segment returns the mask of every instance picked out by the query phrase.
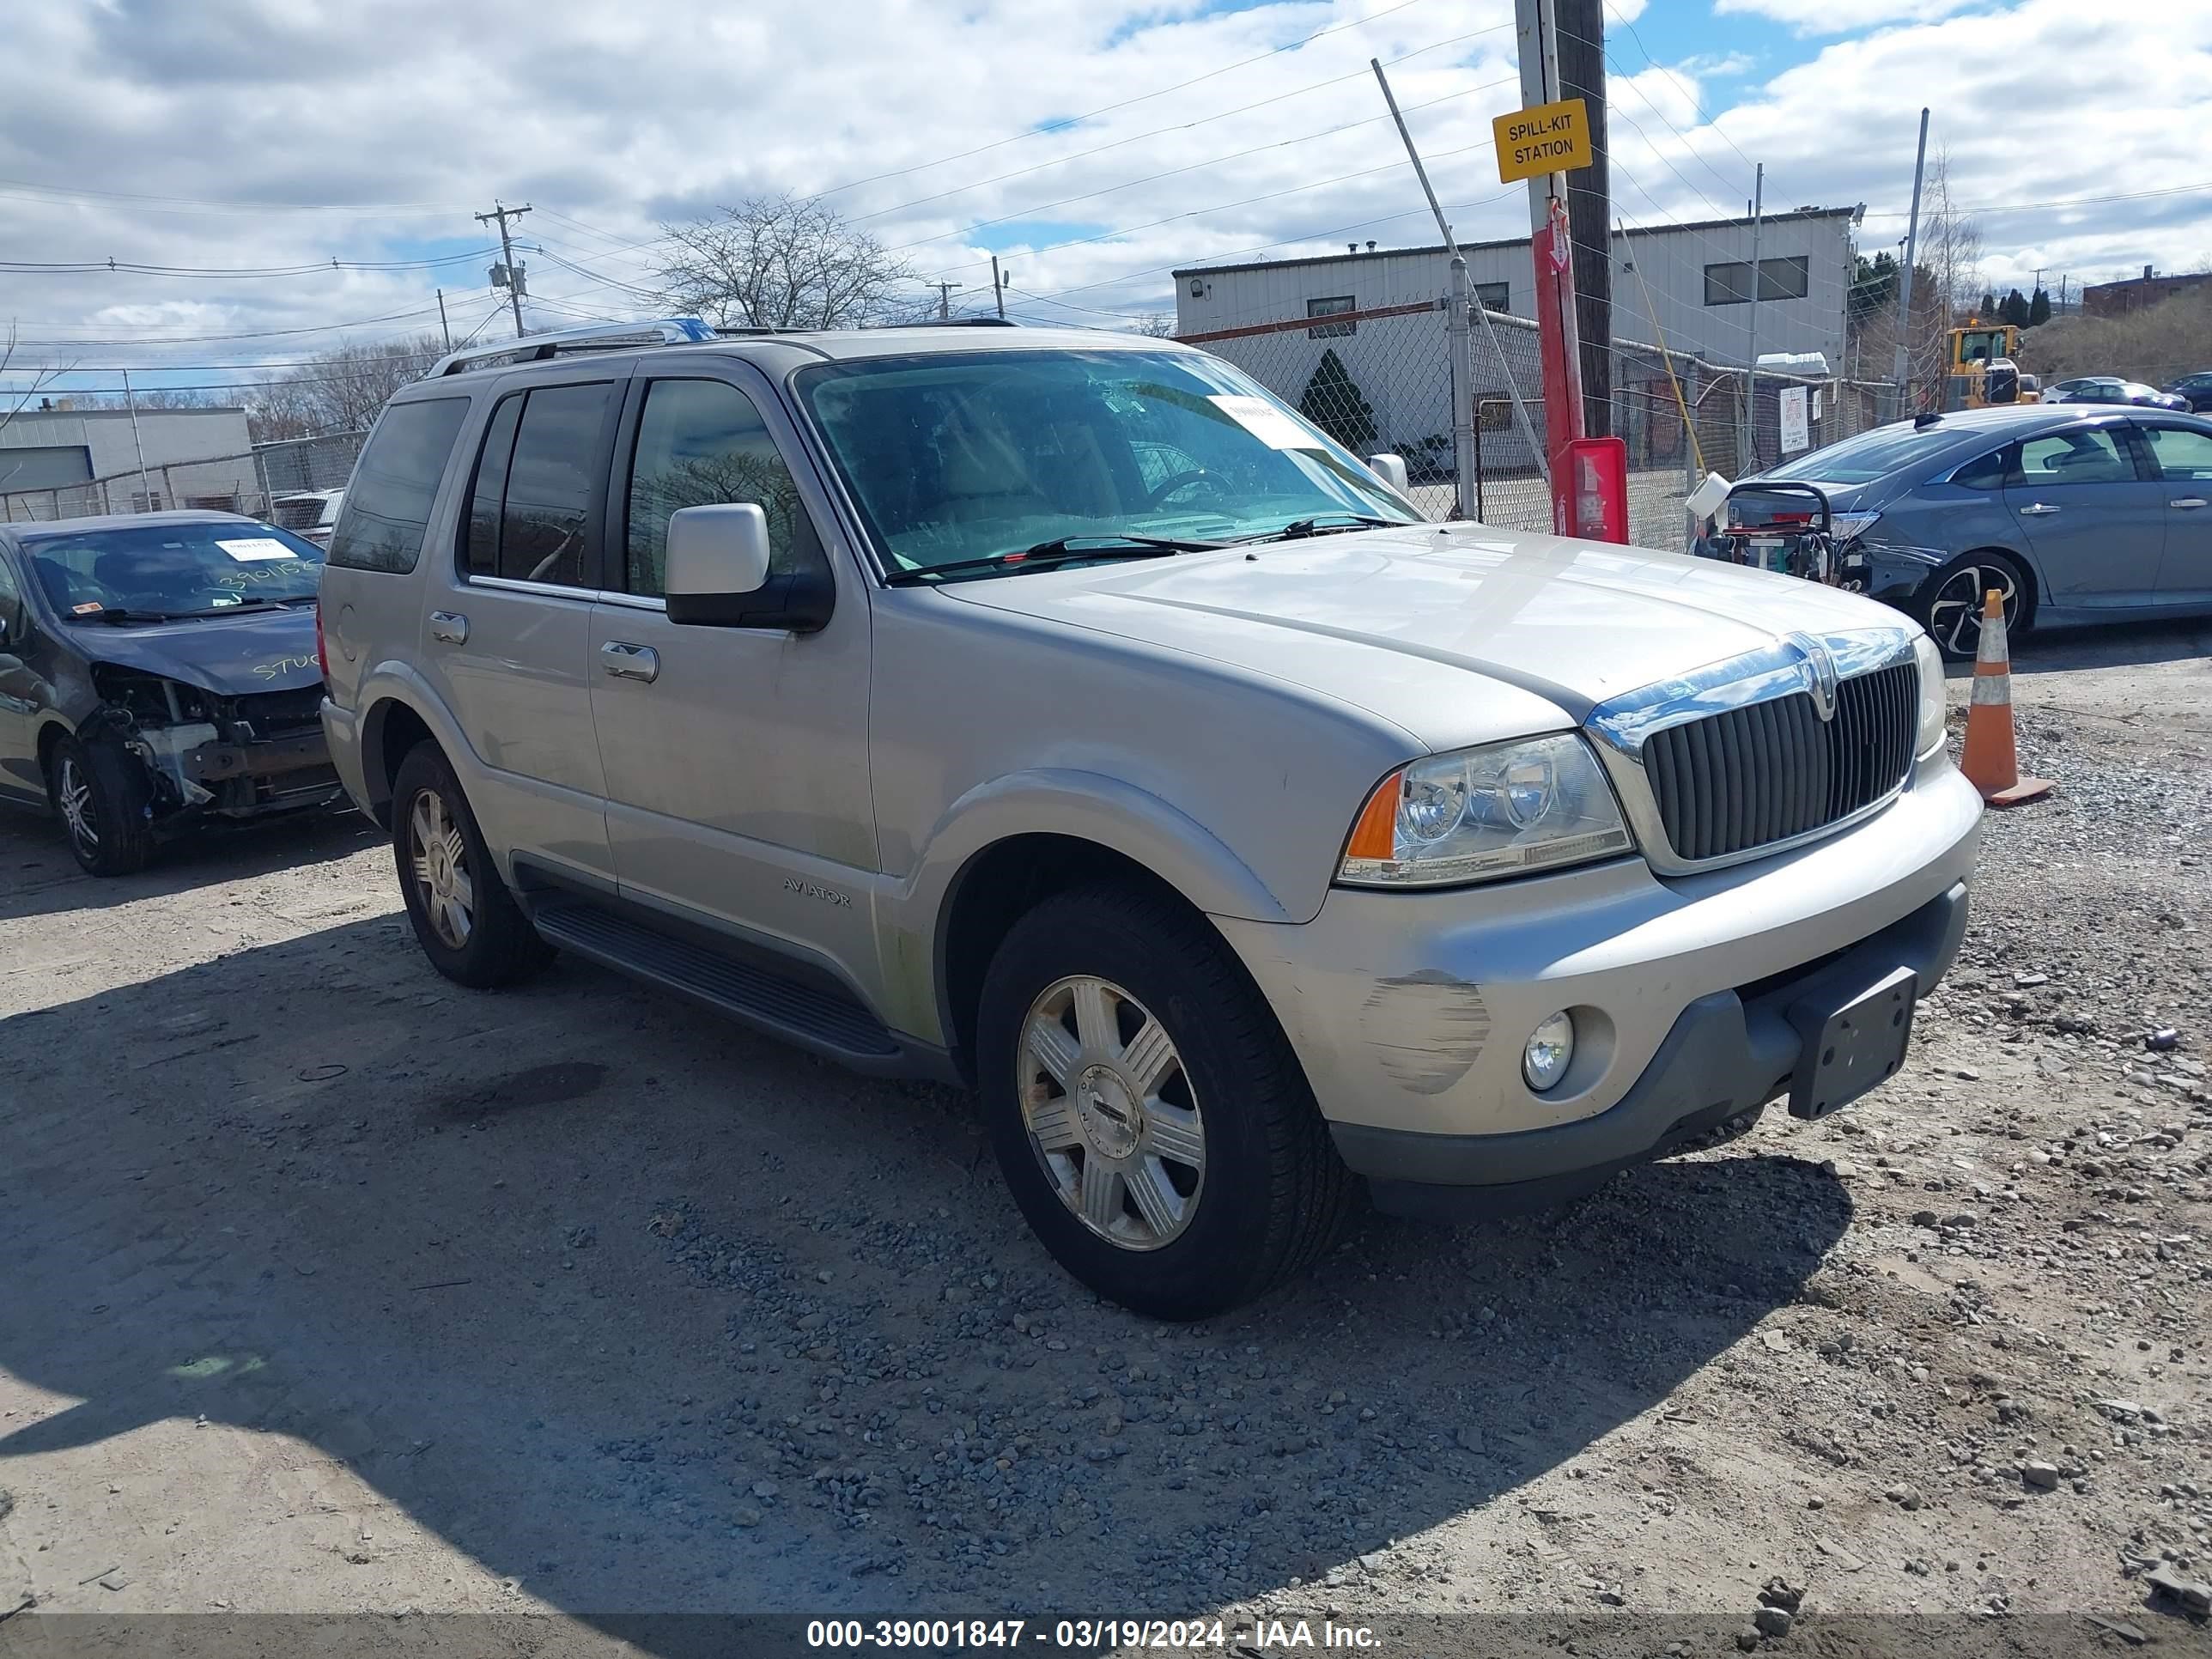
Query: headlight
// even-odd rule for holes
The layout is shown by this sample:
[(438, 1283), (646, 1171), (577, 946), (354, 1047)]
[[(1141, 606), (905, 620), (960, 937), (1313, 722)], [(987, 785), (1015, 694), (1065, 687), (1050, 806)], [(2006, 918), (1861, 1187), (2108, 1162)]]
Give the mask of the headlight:
[(1373, 792), (1354, 825), (1338, 879), (1358, 886), (1405, 887), (1486, 880), (1629, 853), (1634, 846), (1601, 767), (1581, 737), (1564, 734), (1485, 746), (1415, 762), (1385, 778)]
[(1915, 653), (1919, 675), (1918, 720), (1916, 754), (1923, 756), (1943, 743), (1946, 735), (1947, 694), (1943, 660), (1936, 642), (1923, 631), (1915, 639)]
[(1840, 547), (1857, 538), (1879, 520), (1881, 514), (1878, 511), (1853, 511), (1836, 513), (1832, 515), (1831, 526), (1832, 539)]

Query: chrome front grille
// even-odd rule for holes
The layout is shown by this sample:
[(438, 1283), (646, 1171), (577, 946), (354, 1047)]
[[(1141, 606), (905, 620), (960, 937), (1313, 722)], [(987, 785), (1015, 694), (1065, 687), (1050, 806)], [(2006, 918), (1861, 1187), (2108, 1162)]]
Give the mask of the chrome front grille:
[(1883, 799), (1901, 784), (1911, 763), (1917, 719), (1917, 669), (1911, 660), (1835, 683), (1832, 719), (1821, 720), (1814, 694), (1804, 691), (1748, 703), (1653, 732), (1644, 740), (1642, 757), (1661, 823), (1676, 858), (1696, 864), (1795, 839), (1839, 821)]

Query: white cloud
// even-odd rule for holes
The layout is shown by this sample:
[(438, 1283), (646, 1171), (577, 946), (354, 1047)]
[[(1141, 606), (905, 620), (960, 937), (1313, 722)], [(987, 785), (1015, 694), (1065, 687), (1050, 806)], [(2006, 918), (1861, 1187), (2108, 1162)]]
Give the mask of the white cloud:
[[(1488, 120), (1519, 103), (1510, 0), (1285, 0), (1209, 14), (1145, 0), (770, 0), (702, 10), (690, 1), (406, 0), (313, 9), (281, 0), (107, 0), (31, 9), (9, 21), (13, 60), (40, 65), (0, 102), (0, 218), (10, 261), (100, 258), (222, 268), (403, 259), (434, 238), (470, 257), (434, 270), (337, 270), (270, 281), (0, 271), (0, 315), (31, 338), (103, 341), (45, 352), (88, 365), (259, 361), (297, 356), (337, 337), (384, 338), (437, 327), (433, 286), (444, 286), (454, 332), (501, 328), (476, 213), (499, 197), (538, 209), (518, 226), (543, 322), (638, 311), (659, 222), (762, 190), (820, 191), (972, 307), (988, 300), (988, 247), (1024, 215), (1044, 222), (1006, 255), (1018, 291), (1060, 297), (1034, 315), (1123, 317), (1171, 306), (1170, 267), (1241, 255), (1432, 241), (1433, 230), (1365, 64), (1381, 56), (1463, 240), (1523, 234), (1525, 198), (1496, 182)], [(1886, 28), (1753, 86), (1725, 48), (1616, 82), (1611, 138), (1617, 208), (1633, 224), (1741, 212), (1755, 157), (1767, 164), (1769, 205), (1869, 201), (1875, 213), (1904, 206), (1918, 105), (1934, 102), (1962, 201), (1997, 205), (2212, 179), (2196, 140), (2212, 116), (2212, 0), (2161, 0), (2155, 24), (2085, 16), (2075, 0), (2021, 0), (2002, 14)], [(2181, 269), (2212, 244), (2212, 197), (2180, 196), (1984, 221), (1994, 279), (2010, 282), (2023, 258), (2100, 277), (2150, 263)], [(1863, 242), (1881, 246), (1902, 224), (1870, 216)], [(1868, 0), (1825, 0), (1820, 16), (1857, 15)], [(1072, 127), (1014, 137), (1104, 107)], [(1352, 21), (1297, 51), (1272, 50)]]
[(1978, 0), (1714, 0), (1714, 12), (1761, 15), (1792, 27), (1801, 33), (1833, 35), (1852, 33), (1881, 25), (1932, 21), (1958, 11)]

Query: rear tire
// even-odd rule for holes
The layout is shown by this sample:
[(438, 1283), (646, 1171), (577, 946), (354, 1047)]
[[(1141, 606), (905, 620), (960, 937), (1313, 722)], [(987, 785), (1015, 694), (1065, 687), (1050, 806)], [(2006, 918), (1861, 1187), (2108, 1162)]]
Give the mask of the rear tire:
[(1194, 912), (1139, 886), (1106, 884), (1048, 898), (1015, 924), (996, 953), (982, 987), (975, 1052), (988, 1127), (1001, 1169), (1023, 1215), (1060, 1265), (1097, 1293), (1140, 1313), (1171, 1321), (1204, 1318), (1248, 1302), (1310, 1263), (1335, 1237), (1355, 1184), (1339, 1158), (1302, 1070), (1267, 1004), (1221, 938)]
[(139, 759), (116, 743), (69, 735), (57, 743), (48, 769), (49, 796), (81, 868), (94, 877), (112, 878), (137, 873), (151, 861), (155, 848), (149, 810), (153, 796), (152, 786)]
[(1978, 649), (1984, 593), (1991, 587), (2002, 592), (2008, 639), (2026, 631), (2032, 623), (2031, 587), (2024, 568), (2011, 556), (1994, 550), (1964, 554), (1945, 564), (1922, 585), (1912, 609), (1948, 661), (1974, 660)]
[(434, 741), (417, 743), (403, 760), (394, 781), (392, 814), (395, 866), (410, 922), (423, 951), (440, 973), (460, 984), (487, 990), (520, 982), (544, 969), (556, 951), (536, 931), (501, 879), (455, 774)]

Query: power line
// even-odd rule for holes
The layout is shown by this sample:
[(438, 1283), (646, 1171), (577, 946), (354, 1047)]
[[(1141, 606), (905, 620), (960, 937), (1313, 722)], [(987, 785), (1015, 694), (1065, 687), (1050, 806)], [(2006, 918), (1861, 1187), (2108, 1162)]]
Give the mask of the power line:
[[(2191, 184), (2138, 191), (2101, 194), (2039, 202), (1989, 205), (1959, 205), (1950, 210), (1954, 215), (2013, 213), (2056, 210), (2131, 200), (2212, 191), (2212, 179)], [(1864, 217), (1900, 219), (1908, 216), (1905, 210), (1874, 211), (1870, 210)]]
[(185, 279), (246, 279), (282, 278), (340, 271), (396, 271), (428, 270), (470, 262), (497, 251), (487, 246), (447, 256), (402, 261), (352, 261), (332, 258), (325, 261), (286, 267), (203, 267), (173, 266), (124, 260), (38, 261), (0, 260), (0, 275), (65, 275), (111, 273)]
[(817, 199), (886, 179), (902, 176), (1075, 126), (1097, 117), (1178, 91), (1240, 69), (1299, 49), (1328, 35), (1370, 24), (1419, 3), (1421, 0), (1400, 0), (1398, 3), (1358, 19), (1333, 26), (1262, 53), (1213, 69), (1180, 82), (1023, 131), (963, 151), (840, 184), (815, 193)]

